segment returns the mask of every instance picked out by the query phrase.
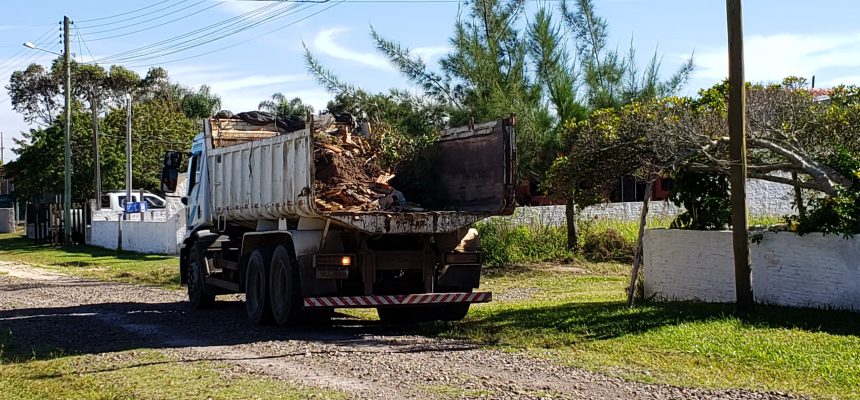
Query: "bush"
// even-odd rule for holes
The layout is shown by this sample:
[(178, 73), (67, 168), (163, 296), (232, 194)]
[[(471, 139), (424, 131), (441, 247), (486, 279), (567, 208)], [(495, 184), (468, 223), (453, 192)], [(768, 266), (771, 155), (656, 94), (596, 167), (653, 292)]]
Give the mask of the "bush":
[(596, 219), (583, 220), (579, 222), (580, 234), (580, 244), (583, 256), (590, 261), (599, 262), (615, 261), (620, 262), (632, 262), (635, 253), (638, 230), (638, 221), (625, 221), (594, 218)]
[(842, 187), (838, 189), (836, 195), (817, 198), (810, 201), (808, 214), (799, 218), (798, 234), (817, 232), (828, 234), (840, 234), (847, 237), (860, 233), (860, 156), (843, 150), (823, 161), (824, 163), (850, 179), (852, 184), (848, 187)]
[(477, 228), (479, 232), (485, 265), (497, 267), (521, 263), (531, 263), (553, 261), (567, 261), (573, 259), (574, 255), (567, 247), (567, 237), (565, 228), (536, 222), (522, 225), (516, 225), (509, 220), (501, 218), (493, 218), (478, 223)]

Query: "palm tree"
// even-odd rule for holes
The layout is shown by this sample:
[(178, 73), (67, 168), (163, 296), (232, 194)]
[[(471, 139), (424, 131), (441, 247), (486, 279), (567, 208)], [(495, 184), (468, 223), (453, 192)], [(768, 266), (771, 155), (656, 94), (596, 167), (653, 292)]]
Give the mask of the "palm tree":
[(277, 92), (272, 95), (270, 100), (261, 101), (258, 106), (258, 110), (270, 112), (277, 115), (279, 117), (297, 117), (304, 118), (306, 114), (315, 112), (314, 111), (313, 107), (303, 103), (302, 99), (298, 97), (288, 100), (284, 94)]

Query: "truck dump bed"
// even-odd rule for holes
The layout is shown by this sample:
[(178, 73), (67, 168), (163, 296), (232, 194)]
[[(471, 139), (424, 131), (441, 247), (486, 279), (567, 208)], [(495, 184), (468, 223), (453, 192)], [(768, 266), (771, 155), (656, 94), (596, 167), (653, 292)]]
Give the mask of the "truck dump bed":
[(283, 134), (273, 125), (252, 125), (238, 119), (211, 119), (204, 122), (209, 156), (213, 219), (254, 222), (261, 220), (295, 219), (301, 217), (328, 219), (334, 223), (372, 234), (405, 234), (450, 232), (490, 216), (510, 214), (514, 208), (515, 135), (513, 117), (488, 123), (444, 130), (435, 144), (421, 153), (422, 163), (431, 165), (428, 170), (403, 182), (406, 198), (420, 198), (425, 208), (395, 211), (321, 210), (318, 204), (323, 204), (315, 191), (321, 187), (315, 179), (314, 152), (320, 143), (315, 143), (312, 120), (308, 122), (305, 129)]

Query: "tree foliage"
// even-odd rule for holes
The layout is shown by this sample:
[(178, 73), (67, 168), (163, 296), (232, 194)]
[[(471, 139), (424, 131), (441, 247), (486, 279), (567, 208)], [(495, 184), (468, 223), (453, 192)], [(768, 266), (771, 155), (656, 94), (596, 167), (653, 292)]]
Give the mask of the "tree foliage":
[[(106, 70), (101, 66), (73, 63), (71, 67), (73, 87), (71, 112), (72, 116), (71, 146), (72, 150), (72, 194), (75, 201), (85, 200), (93, 195), (93, 138), (92, 133), (93, 109), (96, 113), (100, 132), (99, 145), (103, 187), (108, 190), (124, 188), (125, 170), (126, 95), (131, 93), (133, 100), (133, 179), (135, 189), (159, 190), (161, 161), (164, 151), (169, 149), (180, 150), (188, 148), (192, 137), (196, 132), (195, 119), (212, 115), (220, 106), (220, 99), (206, 86), (194, 90), (170, 81), (166, 70), (154, 67), (142, 78), (136, 73), (121, 66), (113, 66)], [(13, 73), (8, 86), (13, 108), (24, 116), (27, 121), (41, 126), (23, 133), (24, 139), (18, 141), (15, 149), (18, 159), (8, 164), (9, 170), (15, 177), (17, 194), (24, 198), (32, 198), (47, 193), (62, 193), (64, 184), (64, 120), (60, 110), (63, 74), (62, 61), (55, 61), (50, 69), (34, 64)]]
[(272, 94), (271, 99), (261, 101), (258, 106), (258, 110), (266, 111), (275, 114), (280, 117), (296, 117), (305, 118), (306, 115), (314, 112), (313, 107), (304, 103), (301, 98), (297, 97), (289, 99), (283, 94), (279, 92)]

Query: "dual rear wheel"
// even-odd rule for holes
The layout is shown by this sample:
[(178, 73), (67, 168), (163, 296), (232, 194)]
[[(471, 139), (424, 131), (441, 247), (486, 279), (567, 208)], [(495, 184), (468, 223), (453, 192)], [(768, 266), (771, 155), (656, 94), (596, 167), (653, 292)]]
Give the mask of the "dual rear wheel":
[(282, 244), (273, 249), (258, 249), (252, 252), (247, 264), (245, 285), (246, 297), (246, 310), (249, 320), (256, 324), (273, 324), (282, 325), (302, 322), (323, 323), (330, 320), (334, 310), (307, 311), (303, 309), (299, 278), (297, 267), (287, 248)]

